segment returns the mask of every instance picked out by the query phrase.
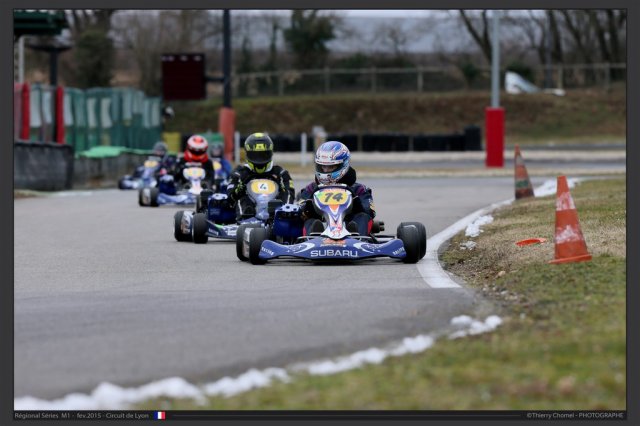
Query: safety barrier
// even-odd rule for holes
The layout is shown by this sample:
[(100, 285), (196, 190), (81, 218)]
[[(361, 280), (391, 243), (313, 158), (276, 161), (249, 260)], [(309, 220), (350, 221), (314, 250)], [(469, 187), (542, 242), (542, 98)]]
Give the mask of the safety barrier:
[(74, 157), (73, 148), (68, 145), (46, 142), (35, 142), (15, 141), (14, 146), (14, 188), (47, 191), (53, 191), (71, 189), (73, 184)]
[[(482, 138), (481, 127), (470, 125), (465, 127), (462, 133), (442, 134), (415, 134), (393, 133), (362, 134), (352, 133), (332, 133), (326, 135), (325, 140), (333, 140), (343, 142), (350, 151), (381, 152), (412, 151), (482, 151)], [(274, 143), (274, 152), (299, 152), (302, 148), (301, 144), (302, 134), (269, 134)], [(310, 138), (307, 142), (307, 150), (315, 150), (314, 141)], [(240, 145), (241, 145), (248, 135), (240, 135)]]

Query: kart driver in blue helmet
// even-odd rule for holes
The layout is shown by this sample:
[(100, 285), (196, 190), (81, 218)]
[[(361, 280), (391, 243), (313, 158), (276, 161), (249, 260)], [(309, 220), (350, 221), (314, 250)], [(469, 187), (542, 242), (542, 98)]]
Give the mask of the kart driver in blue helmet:
[(362, 184), (356, 182), (356, 170), (350, 166), (350, 151), (343, 143), (336, 141), (329, 141), (322, 144), (317, 150), (315, 157), (315, 180), (302, 189), (299, 195), (299, 201), (303, 210), (304, 226), (303, 234), (308, 235), (313, 232), (321, 232), (325, 229), (320, 217), (313, 207), (312, 200), (313, 193), (317, 190), (319, 185), (346, 184), (353, 195), (353, 206), (351, 211), (345, 218), (349, 232), (356, 232), (362, 235), (370, 235), (374, 217), (376, 216), (371, 189)]

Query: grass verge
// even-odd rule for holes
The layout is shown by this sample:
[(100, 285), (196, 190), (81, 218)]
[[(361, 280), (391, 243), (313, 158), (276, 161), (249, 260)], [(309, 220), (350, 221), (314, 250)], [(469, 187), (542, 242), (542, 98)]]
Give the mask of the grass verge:
[(513, 242), (530, 237), (545, 237), (552, 241), (555, 217), (555, 200), (553, 196), (523, 200), (494, 213), (494, 223), (484, 226), (473, 250), (459, 248), (468, 238), (461, 233), (453, 239), (442, 259), (449, 269), (465, 279), (469, 285), (497, 304), (504, 322), (495, 332), (455, 340), (439, 339), (432, 348), (420, 354), (387, 359), (384, 363), (330, 376), (297, 375), (290, 384), (277, 382), (270, 387), (251, 391), (229, 398), (213, 397), (203, 407), (188, 400), (157, 399), (141, 404), (139, 408), (232, 410), (237, 409), (315, 409), (320, 410), (385, 409), (468, 410), (540, 409), (557, 410), (588, 409), (625, 409), (626, 378), (625, 269), (626, 235), (626, 190), (624, 179), (586, 181), (571, 190), (588, 247), (594, 258), (590, 262), (555, 265), (546, 263), (553, 258), (553, 243), (518, 248)]

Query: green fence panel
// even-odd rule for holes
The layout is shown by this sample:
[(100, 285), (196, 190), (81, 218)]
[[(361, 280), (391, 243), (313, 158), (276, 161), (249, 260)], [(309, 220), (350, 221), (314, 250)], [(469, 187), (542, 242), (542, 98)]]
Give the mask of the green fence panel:
[(144, 149), (144, 144), (143, 118), (144, 110), (144, 93), (139, 90), (133, 90), (132, 101), (132, 143), (131, 147), (135, 149)]
[(75, 151), (77, 151), (75, 141), (75, 122), (73, 112), (73, 96), (68, 89), (64, 89), (63, 102), (63, 112), (65, 132), (65, 143), (73, 147)]
[(111, 89), (100, 89), (99, 94), (99, 111), (100, 141), (100, 145), (105, 146), (112, 146), (111, 135), (111, 130), (113, 126), (112, 113), (112, 100), (110, 94)]
[(46, 142), (50, 142), (54, 141), (55, 102), (55, 92), (56, 88), (54, 86), (46, 85), (41, 85), (41, 102), (42, 124), (40, 137), (40, 141)]
[(42, 121), (41, 104), (41, 88), (39, 84), (32, 84), (30, 87), (30, 128), (29, 139), (32, 141), (39, 141), (41, 136)]
[(123, 136), (122, 102), (122, 89), (110, 89), (107, 93), (111, 100), (111, 113), (112, 125), (110, 131), (111, 144), (115, 146), (121, 146), (126, 147), (126, 142)]
[(88, 134), (88, 127), (87, 110), (86, 95), (85, 91), (78, 89), (66, 89), (72, 96), (72, 103), (74, 122), (74, 145), (76, 152), (81, 152), (89, 149)]
[(133, 139), (132, 135), (133, 129), (133, 89), (129, 88), (123, 88), (121, 91), (121, 108), (122, 116), (121, 118), (122, 122), (123, 146), (129, 147), (129, 148), (133, 147)]
[(100, 125), (99, 121), (100, 89), (97, 88), (87, 89), (86, 92), (87, 129), (87, 142), (88, 140), (87, 149), (100, 145)]
[(160, 110), (161, 106), (161, 99), (158, 97), (150, 97), (148, 98), (144, 98), (143, 103), (143, 115), (142, 119), (143, 137), (143, 149), (152, 149), (154, 143), (161, 139), (161, 114)]

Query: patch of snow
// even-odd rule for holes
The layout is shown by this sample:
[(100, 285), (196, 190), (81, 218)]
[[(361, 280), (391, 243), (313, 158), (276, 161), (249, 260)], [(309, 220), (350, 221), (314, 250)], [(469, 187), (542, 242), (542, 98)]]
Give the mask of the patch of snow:
[(477, 244), (476, 242), (470, 240), (460, 244), (460, 249), (465, 250), (471, 250), (475, 248)]
[(498, 316), (494, 315), (489, 316), (483, 321), (477, 320), (465, 315), (452, 318), (451, 325), (461, 329), (449, 334), (449, 339), (454, 339), (464, 337), (470, 335), (475, 335), (491, 331), (498, 327), (502, 323), (502, 319)]
[(480, 227), (487, 224), (493, 222), (493, 217), (490, 215), (483, 215), (468, 225), (465, 231), (465, 235), (468, 237), (477, 237), (481, 231)]
[[(540, 197), (544, 196), (553, 195), (557, 193), (557, 179), (552, 179), (546, 181), (538, 187), (534, 189), (534, 194), (536, 197)], [(580, 178), (567, 178), (567, 181), (569, 188), (572, 188), (583, 179)]]

